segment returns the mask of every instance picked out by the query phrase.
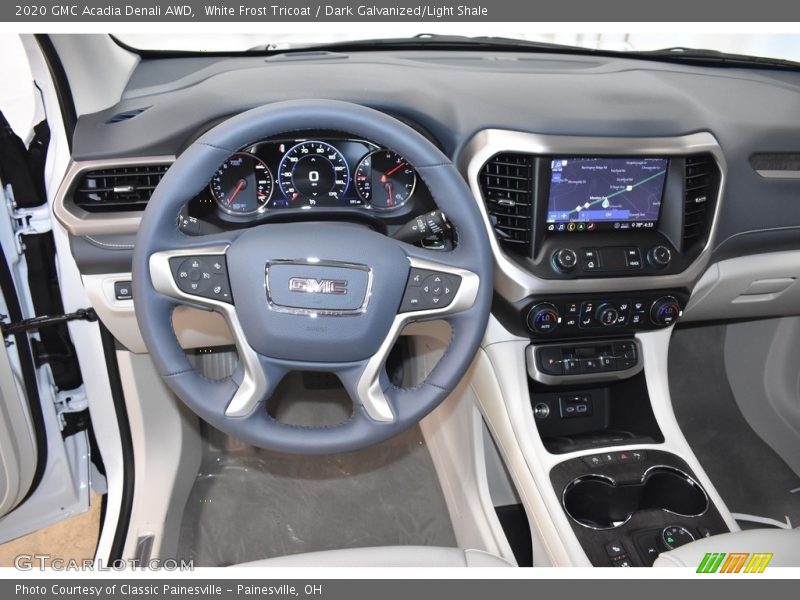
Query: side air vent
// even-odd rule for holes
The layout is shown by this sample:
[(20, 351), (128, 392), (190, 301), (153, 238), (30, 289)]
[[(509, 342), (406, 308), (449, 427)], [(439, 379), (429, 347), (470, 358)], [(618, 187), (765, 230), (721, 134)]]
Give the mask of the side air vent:
[(480, 176), (480, 186), (483, 199), (497, 238), (503, 248), (511, 252), (527, 256), (530, 252), (532, 221), (533, 159), (532, 155), (513, 153), (504, 153), (493, 156), (483, 167)]
[(144, 107), (121, 112), (116, 114), (106, 121), (106, 124), (114, 124), (126, 121), (131, 119), (137, 116), (145, 111), (151, 107)]
[(684, 208), (683, 233), (683, 247), (684, 251), (693, 245), (704, 240), (708, 230), (719, 183), (719, 174), (717, 166), (712, 156), (707, 154), (687, 156), (685, 162)]
[(75, 205), (89, 212), (107, 212), (140, 211), (144, 209), (154, 190), (170, 165), (152, 165), (150, 166), (139, 166), (119, 167), (87, 172), (82, 176), (72, 199)]

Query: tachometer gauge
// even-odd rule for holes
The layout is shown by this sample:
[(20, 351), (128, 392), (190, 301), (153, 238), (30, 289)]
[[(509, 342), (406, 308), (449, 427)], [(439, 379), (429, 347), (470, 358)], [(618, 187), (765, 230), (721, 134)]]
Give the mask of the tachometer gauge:
[(230, 156), (217, 171), (210, 183), (210, 191), (221, 209), (229, 214), (236, 215), (250, 215), (265, 211), (273, 192), (274, 180), (271, 171), (262, 160), (251, 154), (243, 152), (239, 152)]
[(296, 145), (288, 150), (281, 161), (279, 168), (279, 183), (290, 207), (313, 206), (319, 204), (335, 203), (343, 197), (349, 183), (349, 169), (345, 159), (341, 152), (329, 144), (321, 141), (306, 141)]
[(372, 152), (363, 158), (358, 165), (355, 174), (355, 182), (358, 194), (371, 208), (382, 209), (387, 209), (399, 207), (406, 203), (413, 193), (416, 182), (416, 172), (406, 160), (395, 152), (383, 149)]

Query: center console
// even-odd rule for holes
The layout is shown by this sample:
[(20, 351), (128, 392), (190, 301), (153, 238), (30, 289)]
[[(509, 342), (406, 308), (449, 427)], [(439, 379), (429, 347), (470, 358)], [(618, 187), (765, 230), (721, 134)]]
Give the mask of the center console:
[(620, 567), (651, 566), (659, 554), (701, 538), (729, 531), (728, 526), (686, 463), (676, 455), (662, 451), (633, 449), (624, 451), (604, 452), (564, 461), (552, 469), (550, 477), (554, 489), (560, 496), (562, 506), (570, 521), (573, 530), (593, 565)]
[[(499, 325), (485, 349), (496, 369), (515, 444), (524, 452), (527, 472), (517, 473), (520, 478), (530, 477), (574, 564), (623, 567), (651, 565), (659, 553), (699, 538), (729, 531), (735, 525), (676, 425), (666, 384), (666, 359), (670, 328), (681, 318), (696, 279), (705, 267), (724, 180), (724, 160), (714, 138), (705, 133), (673, 138), (573, 138), (490, 131), (479, 134), (470, 144), (469, 178), (492, 234), (497, 270), (493, 317)], [(522, 373), (512, 374), (513, 362)]]

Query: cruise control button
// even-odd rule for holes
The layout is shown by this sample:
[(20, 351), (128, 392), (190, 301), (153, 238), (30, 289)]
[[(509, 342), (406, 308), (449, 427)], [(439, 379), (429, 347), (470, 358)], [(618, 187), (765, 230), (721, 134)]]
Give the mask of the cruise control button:
[(227, 302), (232, 302), (230, 287), (228, 282), (226, 264), (223, 256), (215, 255), (210, 256), (176, 257), (170, 259), (170, 264), (177, 287), (186, 294)]
[(460, 285), (461, 279), (455, 275), (440, 273), (434, 271), (411, 268), (408, 284), (400, 308), (400, 312), (405, 312), (438, 309), (448, 306), (453, 300)]

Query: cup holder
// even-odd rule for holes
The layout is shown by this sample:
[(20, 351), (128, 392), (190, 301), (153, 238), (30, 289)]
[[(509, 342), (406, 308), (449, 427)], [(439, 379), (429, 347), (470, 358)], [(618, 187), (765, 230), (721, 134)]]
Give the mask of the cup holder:
[(709, 500), (703, 488), (689, 475), (674, 467), (658, 466), (647, 469), (639, 483), (617, 483), (608, 476), (593, 474), (576, 478), (565, 487), (562, 498), (562, 504), (567, 514), (580, 525), (594, 529), (612, 529), (624, 525), (634, 513), (646, 510), (662, 510), (676, 515), (690, 517), (700, 516), (708, 510)]

